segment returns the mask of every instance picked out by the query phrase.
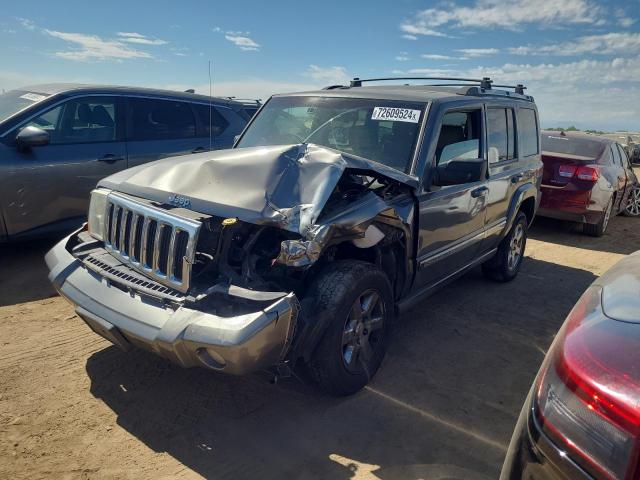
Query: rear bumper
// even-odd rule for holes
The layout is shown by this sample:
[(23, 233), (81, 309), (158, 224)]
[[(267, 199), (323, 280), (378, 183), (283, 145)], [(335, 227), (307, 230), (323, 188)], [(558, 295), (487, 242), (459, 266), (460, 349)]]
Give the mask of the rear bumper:
[(125, 350), (135, 346), (151, 351), (184, 367), (201, 366), (231, 374), (241, 375), (279, 364), (284, 360), (290, 346), (298, 314), (298, 302), (293, 292), (285, 295), (267, 306), (250, 313), (230, 317), (217, 315), (184, 306), (178, 306), (137, 294), (111, 282), (89, 269), (69, 251), (68, 244), (78, 231), (57, 244), (44, 258), (50, 270), (49, 278), (59, 293), (74, 305), (76, 312), (89, 326), (93, 331)]
[(537, 215), (563, 220), (594, 224), (599, 222), (604, 212), (605, 207), (600, 205), (596, 202), (591, 202), (590, 191), (568, 191), (561, 188), (541, 185), (541, 200)]

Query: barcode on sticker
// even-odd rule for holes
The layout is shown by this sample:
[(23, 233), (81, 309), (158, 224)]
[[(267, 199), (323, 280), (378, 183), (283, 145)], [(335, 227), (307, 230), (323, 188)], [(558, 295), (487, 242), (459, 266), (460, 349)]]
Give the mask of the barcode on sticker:
[(389, 107), (375, 107), (373, 111), (371, 119), (374, 120), (401, 121), (401, 122), (418, 123), (419, 121), (421, 111), (412, 109)]
[(38, 94), (32, 93), (27, 93), (20, 96), (20, 98), (21, 98), (35, 102), (42, 100), (47, 97), (46, 96)]

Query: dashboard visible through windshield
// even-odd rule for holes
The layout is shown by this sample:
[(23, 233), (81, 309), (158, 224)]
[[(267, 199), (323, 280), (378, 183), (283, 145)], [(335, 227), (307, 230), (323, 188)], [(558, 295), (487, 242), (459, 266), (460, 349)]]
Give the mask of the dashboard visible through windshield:
[(237, 148), (289, 144), (312, 143), (371, 160), (408, 173), (410, 168), (425, 108), (424, 103), (356, 98), (290, 96), (292, 97), (274, 97), (266, 104), (247, 130), (238, 144)]

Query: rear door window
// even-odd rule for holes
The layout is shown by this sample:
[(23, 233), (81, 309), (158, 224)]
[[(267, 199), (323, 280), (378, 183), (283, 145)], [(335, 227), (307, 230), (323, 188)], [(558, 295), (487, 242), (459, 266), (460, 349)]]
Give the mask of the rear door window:
[(517, 125), (519, 136), (519, 141), (520, 155), (523, 157), (539, 154), (539, 133), (536, 113), (534, 109), (526, 108), (521, 108), (518, 110), (517, 121)]
[(132, 126), (132, 140), (156, 140), (169, 139), (192, 138), (196, 136), (196, 126), (194, 114), (189, 104), (184, 102), (163, 100), (131, 98), (130, 103)]
[(200, 124), (198, 131), (198, 137), (209, 137), (209, 131), (211, 130), (212, 137), (216, 137), (223, 134), (229, 126), (229, 123), (223, 115), (215, 105), (210, 106), (203, 104), (192, 104), (195, 110), (199, 120)]
[[(489, 157), (492, 163), (515, 159), (515, 135), (512, 109), (498, 108), (487, 108), (487, 126), (488, 144), (490, 151)], [(491, 152), (491, 148), (497, 150), (497, 155)]]

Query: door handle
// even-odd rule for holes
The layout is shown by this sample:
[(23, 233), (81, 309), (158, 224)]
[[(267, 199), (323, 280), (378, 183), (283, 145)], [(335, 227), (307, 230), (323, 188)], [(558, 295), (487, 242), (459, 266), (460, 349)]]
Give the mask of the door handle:
[(523, 174), (517, 174), (511, 177), (511, 183), (515, 184), (520, 182), (523, 178)]
[(478, 198), (486, 195), (488, 191), (488, 187), (484, 186), (482, 186), (471, 191), (471, 196), (474, 198)]
[(119, 156), (112, 154), (107, 154), (97, 159), (98, 161), (103, 162), (110, 164), (114, 163), (118, 161), (122, 161), (125, 160), (124, 156)]
[(207, 149), (204, 147), (200, 146), (192, 150), (191, 153), (201, 153), (206, 151)]

